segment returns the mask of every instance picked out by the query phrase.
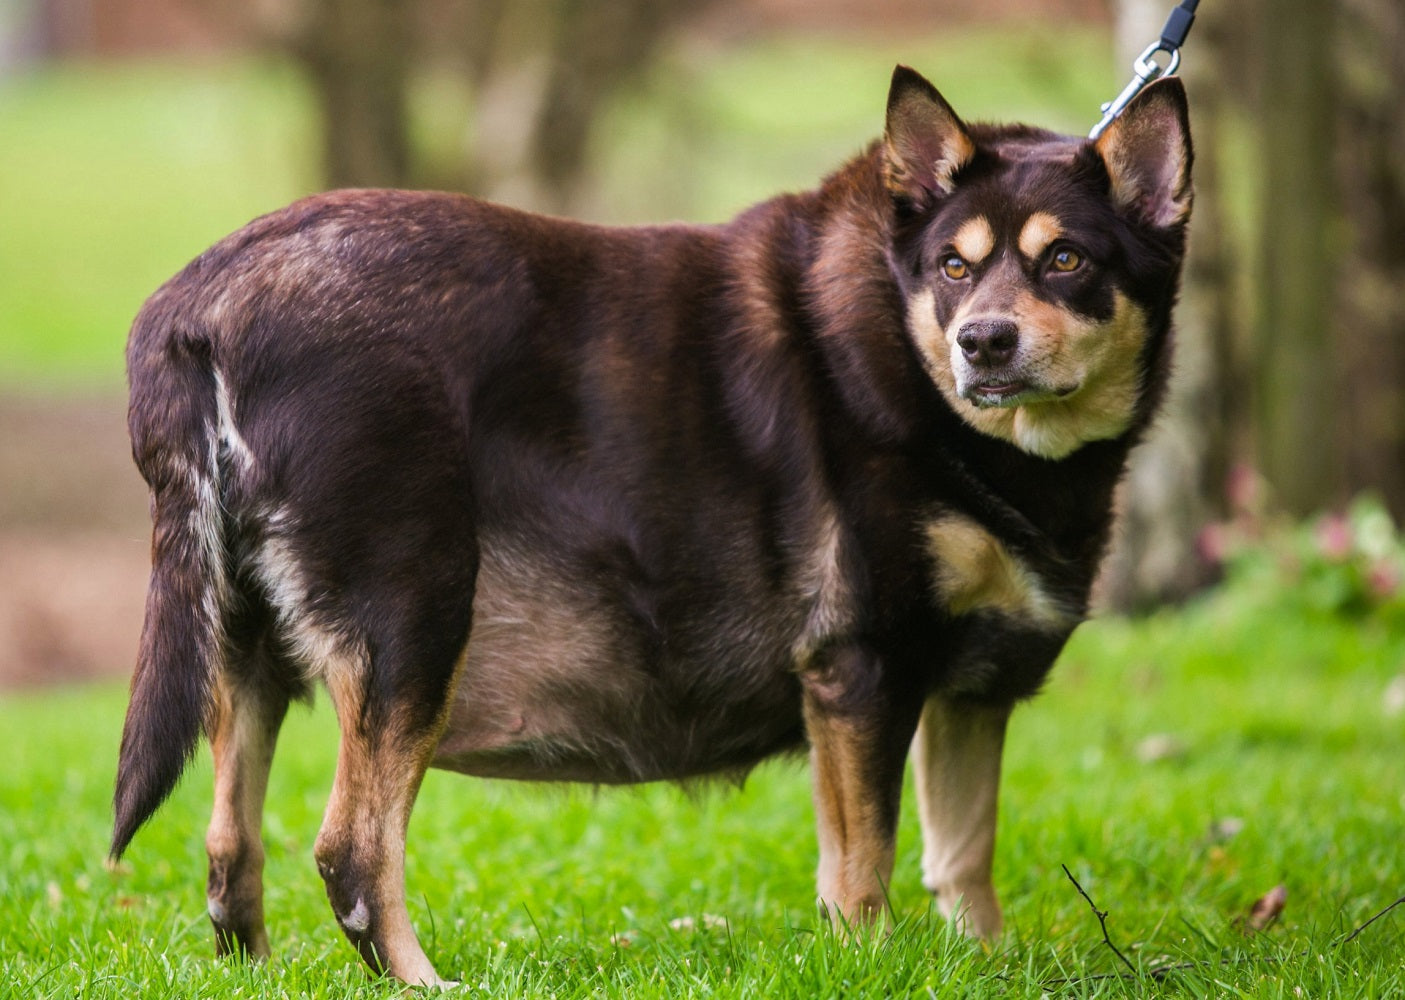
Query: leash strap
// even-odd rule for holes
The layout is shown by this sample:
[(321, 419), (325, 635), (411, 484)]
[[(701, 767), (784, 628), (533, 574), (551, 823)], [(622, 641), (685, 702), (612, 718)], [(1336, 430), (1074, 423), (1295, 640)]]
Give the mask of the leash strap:
[[(1161, 77), (1173, 75), (1180, 65), (1180, 48), (1184, 43), (1194, 20), (1199, 0), (1182, 0), (1179, 6), (1172, 10), (1163, 28), (1159, 39), (1149, 45), (1133, 63), (1134, 77), (1114, 100), (1102, 105), (1102, 118), (1089, 133), (1089, 139), (1097, 139), (1130, 102), (1151, 82)], [(1158, 53), (1166, 57), (1164, 64), (1156, 59)]]

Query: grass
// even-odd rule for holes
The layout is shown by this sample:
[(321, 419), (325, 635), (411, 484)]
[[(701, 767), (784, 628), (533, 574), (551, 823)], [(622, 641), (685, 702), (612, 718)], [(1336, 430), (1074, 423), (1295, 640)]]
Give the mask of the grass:
[[(285, 62), (250, 59), (203, 65), (176, 62), (46, 67), (0, 81), (0, 389), (28, 386), (112, 388), (120, 383), (126, 329), (145, 296), (205, 247), (252, 218), (317, 188), (317, 127), (306, 82)], [(718, 220), (780, 190), (811, 186), (879, 133), (888, 74), (898, 58), (926, 68), (968, 117), (1028, 118), (1075, 131), (1088, 127), (1098, 103), (1117, 84), (1105, 39), (1088, 29), (1060, 30), (1052, 47), (1049, 32), (1005, 27), (890, 44), (778, 39), (745, 47), (674, 53), (605, 115), (594, 138), (593, 178), (580, 213), (601, 221)], [(413, 121), (427, 176), (455, 175), (443, 158), (458, 150), (471, 133), (471, 99), (431, 74), (417, 88)]]
[[(1296, 615), (1223, 598), (1141, 622), (1095, 621), (1076, 634), (1045, 694), (1017, 712), (1008, 748), (995, 878), (1006, 903), (1008, 932), (992, 951), (956, 939), (930, 911), (917, 876), (917, 827), (908, 795), (891, 895), (898, 921), (892, 933), (846, 944), (811, 911), (815, 853), (806, 770), (792, 761), (764, 765), (740, 791), (712, 790), (691, 798), (668, 786), (600, 792), (484, 782), (431, 772), (412, 820), (408, 868), (412, 916), (437, 967), (489, 996), (1138, 996), (1153, 992), (1209, 996), (1393, 996), (1405, 989), (1405, 908), (1388, 915), (1347, 944), (1341, 938), (1405, 891), (1399, 834), (1405, 798), (1401, 716), (1389, 714), (1383, 695), (1405, 660), (1405, 635), (1368, 622)], [(367, 978), (332, 921), (310, 853), (334, 762), (334, 729), (325, 703), (290, 718), (275, 767), (266, 827), (268, 912), (277, 958), (265, 967), (214, 962), (203, 907), (203, 831), (210, 795), (205, 755), (162, 812), (139, 836), (120, 874), (103, 870), (110, 784), (124, 693), (111, 687), (9, 697), (0, 707), (9, 763), (0, 778), (0, 992), (16, 996), (398, 996), (397, 987)], [(1238, 925), (1254, 900), (1281, 882), (1289, 894), (1283, 918), (1267, 931), (1246, 937)], [(1135, 979), (1103, 942), (1097, 919), (1060, 869), (1065, 863), (1103, 912), (1111, 938), (1139, 972)], [(1186, 967), (1153, 979), (1151, 970), (1182, 962)]]

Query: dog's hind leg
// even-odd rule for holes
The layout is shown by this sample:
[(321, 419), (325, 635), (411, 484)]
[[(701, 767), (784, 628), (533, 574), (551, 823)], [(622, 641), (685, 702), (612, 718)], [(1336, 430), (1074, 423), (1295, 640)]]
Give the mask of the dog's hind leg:
[[(267, 451), (266, 478), (279, 487), (275, 503), (261, 518), (246, 564), (276, 617), (275, 634), (305, 679), (324, 683), (337, 715), (340, 737), (334, 784), (314, 851), (332, 909), (348, 939), (371, 968), (414, 984), (442, 982), (414, 935), (404, 898), (405, 835), (413, 803), (446, 723), (457, 670), (468, 640), (477, 570), (477, 537), (465, 432), (441, 379), (416, 352), (403, 351), (391, 332), (337, 338), (327, 331), (303, 338), (317, 344), (315, 359), (300, 357), (260, 376), (261, 393), (271, 403), (250, 404), (250, 445), (257, 455)], [(303, 422), (292, 428), (281, 425), (292, 399)]]
[(253, 671), (237, 675), (227, 670), (217, 677), (210, 732), (215, 774), (214, 806), (205, 842), (209, 861), (207, 893), (209, 915), (215, 929), (217, 955), (242, 954), (262, 959), (270, 953), (264, 922), (262, 873), (264, 862), (261, 825), (268, 776), (277, 735), (290, 699), (285, 689), (256, 677)]
[[(468, 639), (476, 565), (475, 551), (466, 518), (443, 524), (435, 545), (414, 549), (409, 559), (394, 550), (387, 565), (364, 568), (355, 588), (347, 588), (346, 638), (320, 642), (309, 632), (314, 671), (323, 679), (336, 711), (341, 734), (334, 784), (315, 847), (315, 855), (333, 911), (349, 941), (375, 973), (388, 973), (412, 984), (443, 984), (423, 950), (410, 923), (405, 894), (405, 836), (413, 804), (445, 726), (456, 677)], [(382, 525), (386, 536), (403, 540), (414, 527), (385, 516)]]
[(938, 695), (928, 699), (911, 749), (923, 838), (922, 868), (924, 886), (934, 894), (940, 911), (973, 937), (995, 937), (1002, 928), (1002, 914), (991, 879), (997, 816), (997, 803), (1002, 751), (1010, 707), (956, 703)]
[[(410, 922), (405, 900), (405, 835), (413, 803), (443, 727), (444, 713), (425, 711), (437, 707), (403, 689), (390, 698), (366, 682), (366, 674), (333, 671), (326, 679), (342, 730), (335, 781), (315, 851), (330, 903), (345, 934), (374, 972), (391, 974), (411, 984), (445, 984), (423, 951)], [(391, 673), (382, 666), (372, 666), (375, 673)]]

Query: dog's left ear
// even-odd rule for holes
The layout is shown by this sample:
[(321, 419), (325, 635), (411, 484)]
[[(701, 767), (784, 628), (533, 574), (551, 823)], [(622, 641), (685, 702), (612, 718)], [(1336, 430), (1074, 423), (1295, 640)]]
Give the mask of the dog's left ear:
[(913, 69), (900, 65), (894, 70), (888, 98), (884, 148), (885, 180), (892, 193), (922, 209), (929, 207), (938, 199), (953, 190), (955, 174), (975, 156), (976, 147), (959, 117), (931, 83)]
[(1192, 203), (1191, 179), (1192, 150), (1186, 94), (1180, 79), (1173, 76), (1155, 81), (1140, 93), (1096, 140), (1096, 149), (1109, 172), (1112, 198), (1119, 208), (1128, 209), (1156, 227), (1165, 228), (1187, 221)]

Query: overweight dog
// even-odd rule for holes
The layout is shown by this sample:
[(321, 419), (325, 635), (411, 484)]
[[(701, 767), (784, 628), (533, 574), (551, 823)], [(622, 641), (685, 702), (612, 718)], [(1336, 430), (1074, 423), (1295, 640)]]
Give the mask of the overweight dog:
[(1035, 692), (1080, 618), (1110, 530), (1114, 488), (1167, 380), (1171, 319), (1190, 206), (1190, 147), (1184, 91), (1174, 78), (1151, 85), (1095, 143), (1027, 127), (966, 124), (921, 75), (899, 66), (892, 79), (883, 138), (812, 191), (764, 202), (724, 225), (610, 229), (537, 216), (449, 194), (341, 190), (262, 217), (213, 247), (153, 295), (135, 321), (128, 348), (133, 455), (152, 492), (153, 571), (117, 775), (114, 858), (169, 793), (204, 732), (213, 750), (216, 789), (208, 836), (208, 907), (220, 951), (266, 955), (260, 829), (270, 759), (289, 701), (324, 685), (341, 725), (335, 782), (314, 852), (336, 920), (369, 965), (413, 983), (441, 982), (407, 918), (403, 872), (406, 824), (426, 767), (508, 778), (620, 784), (741, 772), (777, 752), (809, 748), (819, 840), (818, 896), (835, 916), (858, 922), (879, 915), (892, 865), (905, 761), (914, 761), (923, 832), (922, 882), (969, 934), (996, 935), (1002, 916), (990, 881), (1002, 741), (1011, 705)]

